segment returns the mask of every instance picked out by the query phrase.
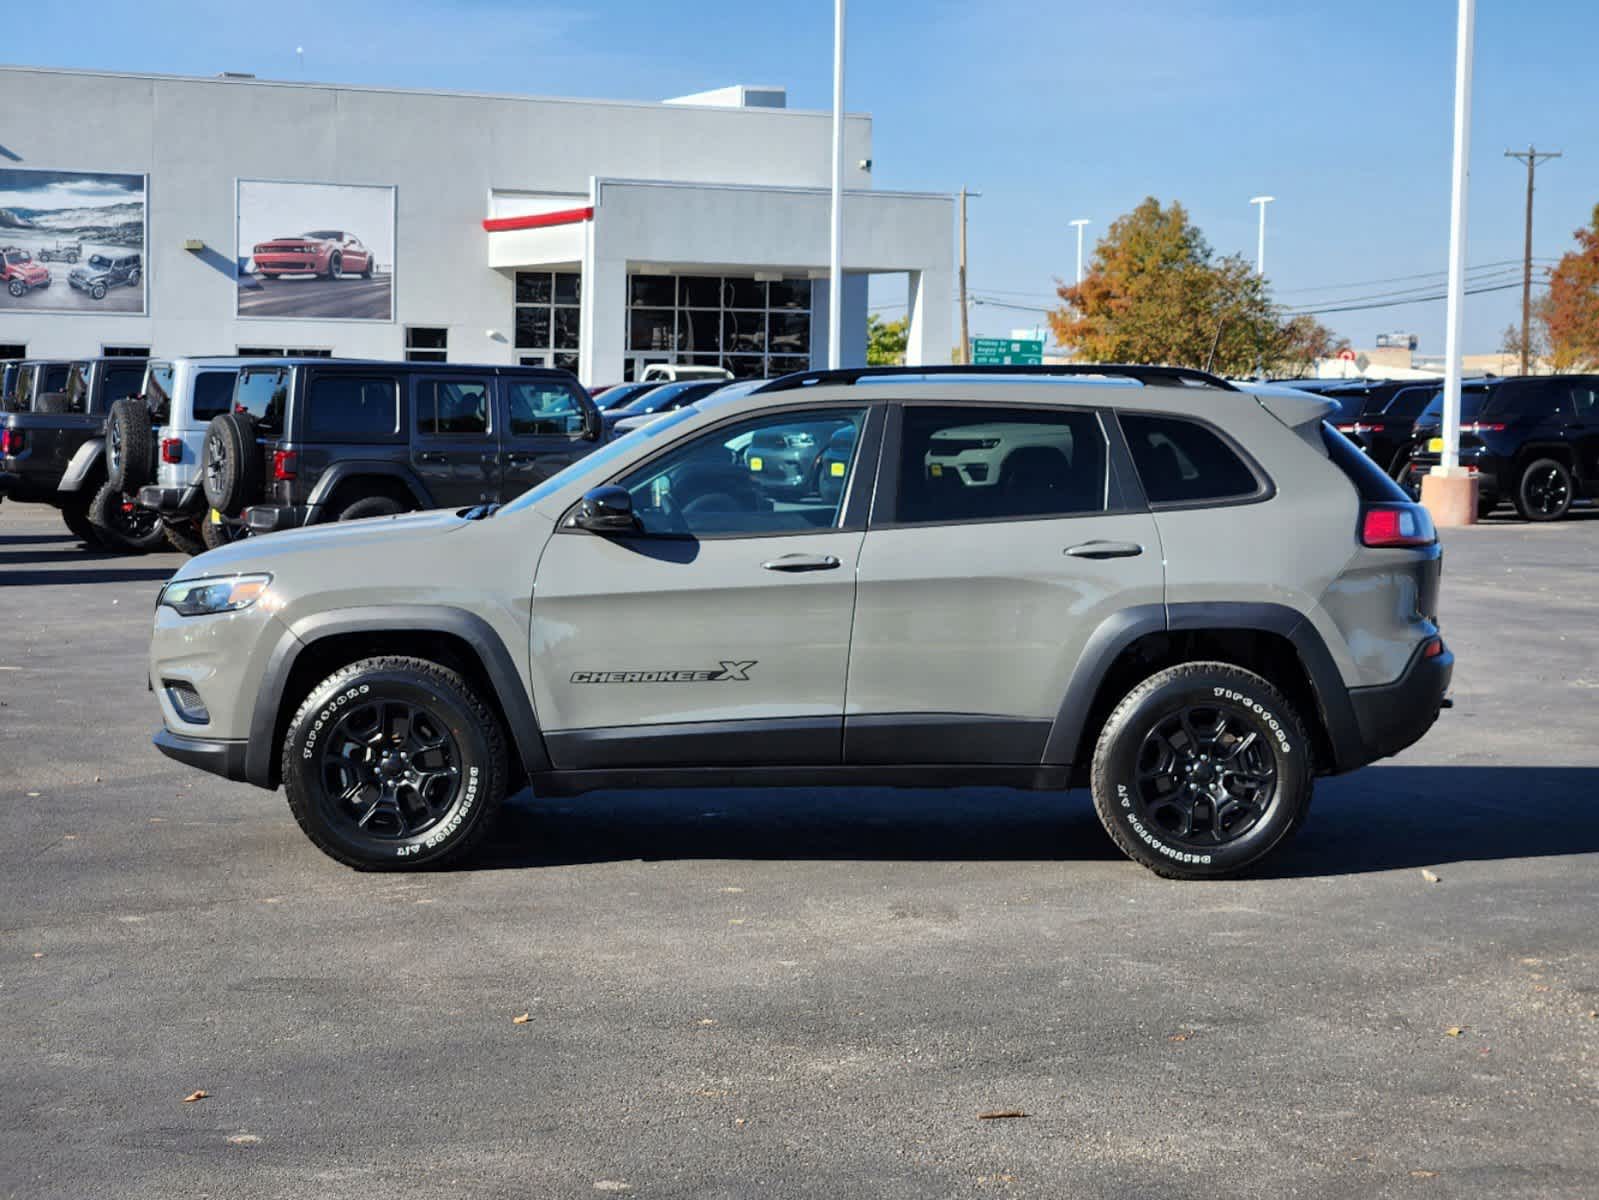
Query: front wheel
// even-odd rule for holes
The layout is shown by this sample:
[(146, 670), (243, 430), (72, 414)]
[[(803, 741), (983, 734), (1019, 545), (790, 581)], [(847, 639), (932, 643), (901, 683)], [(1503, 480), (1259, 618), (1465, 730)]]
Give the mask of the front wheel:
[(1521, 473), (1514, 494), (1516, 507), (1522, 518), (1537, 522), (1559, 520), (1569, 511), (1573, 497), (1572, 477), (1569, 468), (1562, 462), (1548, 457), (1530, 462)]
[(331, 280), (337, 280), (341, 279), (343, 275), (342, 264), (342, 256), (336, 252), (329, 257), (328, 272), (328, 278)]
[(1125, 697), (1105, 723), (1094, 752), (1091, 790), (1096, 811), (1110, 836), (1127, 855), (1160, 876), (1203, 880), (1232, 874), (1259, 860), (1299, 827), (1308, 812), (1312, 792), (1311, 747), (1299, 717), (1280, 692), (1261, 676), (1228, 663), (1202, 662), (1173, 666), (1148, 678)]
[(11, 296), (19, 298), (26, 294), (28, 288), (26, 283), (18, 279), (12, 279), (8, 285), (8, 291)]
[(96, 301), (100, 301), (104, 299), (107, 293), (107, 289), (105, 285), (100, 283), (96, 283), (90, 287), (90, 296)]
[(490, 828), (507, 790), (507, 760), (504, 735), (496, 713), (460, 674), (430, 660), (396, 656), (364, 659), (341, 669), (314, 688), (289, 723), (283, 750), (282, 772), (291, 811), (311, 841), (332, 858), (361, 870), (396, 870), (432, 865), (465, 856)]

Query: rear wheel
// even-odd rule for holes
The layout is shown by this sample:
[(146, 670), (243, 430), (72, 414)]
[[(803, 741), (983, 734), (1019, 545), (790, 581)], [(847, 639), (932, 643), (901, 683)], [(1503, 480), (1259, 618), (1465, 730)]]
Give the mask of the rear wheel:
[(98, 532), (89, 519), (88, 510), (90, 497), (81, 495), (71, 495), (63, 500), (60, 509), (64, 522), (71, 533), (81, 540), (90, 548), (98, 548), (101, 544)]
[(193, 557), (203, 552), (208, 548), (201, 533), (200, 522), (186, 518), (177, 520), (163, 520), (164, 535), (168, 543), (174, 550)]
[(159, 514), (152, 510), (139, 507), (134, 498), (107, 482), (97, 491), (88, 508), (88, 517), (102, 545), (110, 549), (128, 553), (144, 553), (166, 546), (166, 537)]
[(506, 740), (495, 712), (461, 675), (436, 663), (410, 657), (380, 657), (359, 661), (336, 672), (313, 690), (290, 721), (283, 748), (282, 773), (291, 811), (311, 841), (336, 860), (361, 870), (393, 870), (433, 865), (465, 856), (488, 831), (504, 797), (507, 779)]
[(337, 521), (349, 521), (384, 516), (396, 515), (404, 510), (401, 503), (391, 496), (381, 495), (365, 497), (354, 501), (341, 509), (333, 519)]
[(1517, 510), (1524, 519), (1537, 522), (1559, 520), (1569, 511), (1573, 498), (1572, 476), (1568, 467), (1557, 459), (1543, 458), (1529, 463), (1520, 474), (1514, 494)]
[(205, 549), (216, 549), (250, 536), (248, 527), (241, 522), (229, 522), (225, 520), (216, 520), (208, 515), (199, 522), (199, 535)]
[(1264, 678), (1231, 664), (1201, 661), (1161, 670), (1133, 689), (1111, 714), (1100, 735), (1093, 758), (1092, 791), (1096, 811), (1111, 838), (1130, 857), (1160, 875), (1180, 879), (1214, 878), (1234, 873), (1259, 860), (1297, 829), (1307, 815), (1312, 789), (1310, 743), (1299, 718), (1283, 696)]

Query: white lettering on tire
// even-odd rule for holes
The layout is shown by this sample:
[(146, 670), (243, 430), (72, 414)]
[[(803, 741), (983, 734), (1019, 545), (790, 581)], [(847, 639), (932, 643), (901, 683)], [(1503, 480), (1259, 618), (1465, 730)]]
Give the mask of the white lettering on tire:
[(1213, 697), (1227, 700), (1237, 704), (1260, 717), (1267, 725), (1277, 740), (1282, 753), (1286, 755), (1291, 754), (1291, 746), (1286, 727), (1271, 711), (1252, 698), (1229, 688), (1217, 686), (1213, 688)]

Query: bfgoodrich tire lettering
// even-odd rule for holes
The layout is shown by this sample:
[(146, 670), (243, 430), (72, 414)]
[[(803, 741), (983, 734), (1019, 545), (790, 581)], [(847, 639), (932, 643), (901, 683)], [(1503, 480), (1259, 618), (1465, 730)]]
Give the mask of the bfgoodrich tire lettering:
[(1282, 695), (1265, 678), (1230, 664), (1202, 661), (1161, 670), (1132, 690), (1114, 710), (1101, 732), (1092, 762), (1092, 793), (1096, 811), (1111, 838), (1130, 857), (1163, 877), (1186, 879), (1214, 878), (1234, 873), (1259, 860), (1298, 828), (1307, 814), (1312, 792), (1311, 747), (1300, 719)]
[(341, 669), (313, 689), (290, 722), (283, 747), (282, 772), (291, 811), (311, 841), (336, 860), (361, 870), (392, 870), (434, 865), (465, 856), (490, 828), (503, 800), (507, 777), (505, 738), (496, 714), (458, 673), (430, 661), (403, 656), (366, 659)]

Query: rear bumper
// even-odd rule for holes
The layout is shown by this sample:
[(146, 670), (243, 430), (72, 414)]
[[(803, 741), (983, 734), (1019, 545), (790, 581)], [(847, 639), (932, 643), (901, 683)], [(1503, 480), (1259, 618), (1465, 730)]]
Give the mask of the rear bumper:
[(310, 509), (299, 506), (256, 505), (244, 510), (242, 517), (243, 522), (253, 535), (271, 533), (299, 527), (309, 521)]
[(138, 502), (141, 507), (154, 510), (164, 516), (197, 516), (205, 512), (205, 502), (202, 489), (197, 483), (186, 488), (166, 487), (151, 485), (141, 487), (138, 494)]
[(153, 744), (161, 753), (177, 761), (234, 781), (245, 781), (245, 768), (246, 742), (192, 738), (175, 734), (163, 727), (153, 735)]
[(60, 502), (57, 491), (59, 476), (53, 472), (45, 479), (15, 471), (0, 471), (0, 494), (20, 502), (39, 502), (55, 504)]
[(1433, 725), (1445, 703), (1445, 697), (1452, 679), (1454, 656), (1447, 648), (1434, 657), (1425, 657), (1428, 640), (1418, 650), (1398, 680), (1383, 686), (1352, 689), (1350, 697), (1364, 747), (1364, 760), (1368, 762), (1393, 755), (1418, 741)]

